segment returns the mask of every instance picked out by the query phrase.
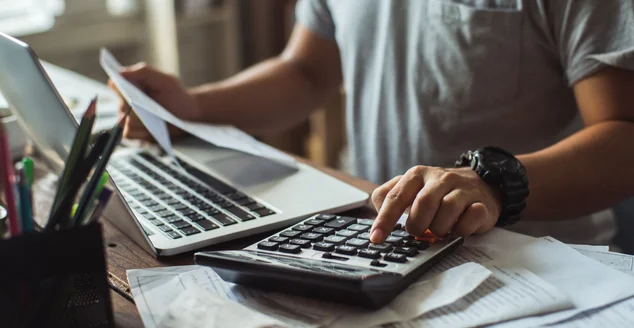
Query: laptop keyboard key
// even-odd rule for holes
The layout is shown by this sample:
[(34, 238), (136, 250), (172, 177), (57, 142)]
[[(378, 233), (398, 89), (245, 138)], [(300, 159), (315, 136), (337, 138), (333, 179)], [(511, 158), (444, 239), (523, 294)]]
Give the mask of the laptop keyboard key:
[(314, 243), (313, 248), (315, 250), (327, 252), (331, 252), (334, 251), (335, 247), (335, 244), (327, 242), (316, 242), (318, 243)]
[(180, 230), (181, 232), (187, 236), (189, 236), (194, 234), (201, 233), (199, 232), (201, 231), (196, 228), (191, 226)]
[(164, 223), (157, 219), (151, 219), (153, 220), (149, 220), (149, 222), (156, 226), (162, 226), (163, 224)]
[(281, 252), (295, 254), (297, 254), (301, 252), (301, 250), (300, 246), (291, 244), (284, 244), (280, 246), (278, 250)]
[(372, 259), (377, 259), (381, 257), (381, 255), (379, 251), (371, 249), (360, 249), (357, 255), (360, 257)]
[(218, 228), (218, 226), (212, 222), (208, 220), (203, 220), (201, 221), (196, 221), (195, 223), (199, 226), (205, 231), (213, 230), (214, 229)]
[(212, 218), (218, 221), (221, 225), (226, 226), (234, 224), (238, 223), (237, 222), (229, 217), (229, 216), (223, 213), (220, 213), (213, 215)]
[(346, 217), (337, 217), (333, 220), (332, 220), (324, 225), (327, 227), (338, 229), (346, 228), (348, 226), (356, 222), (356, 218)]
[(252, 215), (246, 212), (239, 208), (235, 207), (233, 207), (226, 209), (226, 210), (237, 217), (243, 221), (247, 221), (255, 219), (255, 216)]
[(245, 207), (252, 211), (258, 210), (264, 208), (264, 206), (258, 203), (254, 203), (250, 204), (245, 206)]
[(186, 228), (191, 226), (190, 224), (182, 220), (174, 222), (171, 224), (178, 229), (181, 229)]
[(275, 242), (266, 241), (264, 242), (260, 242), (257, 246), (258, 249), (273, 251), (275, 251), (279, 248), (279, 244)]
[(196, 214), (194, 215), (189, 217), (190, 220), (195, 222), (200, 221), (206, 220), (206, 217), (200, 214)]
[(202, 210), (208, 215), (212, 216), (217, 214), (220, 213), (216, 208), (210, 207)]
[(178, 221), (182, 220), (181, 218), (173, 214), (169, 216), (163, 218), (166, 222), (170, 224)]
[(160, 211), (156, 213), (157, 216), (162, 217), (166, 217), (173, 214), (172, 213), (172, 212), (166, 209), (161, 211)]
[(275, 212), (269, 209), (265, 208), (264, 208), (262, 209), (261, 209), (254, 211), (259, 217), (263, 217), (275, 214)]
[(167, 232), (172, 231), (171, 227), (166, 225), (163, 225), (159, 226), (159, 229), (164, 232)]
[(255, 203), (256, 202), (252, 199), (247, 197), (236, 201), (239, 205), (244, 206)]
[(177, 239), (182, 237), (178, 232), (174, 231), (170, 231), (166, 233), (169, 237), (173, 239)]

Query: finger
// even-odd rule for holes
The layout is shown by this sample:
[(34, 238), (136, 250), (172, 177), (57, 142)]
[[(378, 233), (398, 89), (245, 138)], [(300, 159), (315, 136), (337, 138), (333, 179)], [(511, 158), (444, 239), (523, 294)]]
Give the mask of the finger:
[(387, 182), (380, 186), (375, 189), (372, 194), (371, 198), (372, 202), (375, 207), (376, 211), (378, 212), (382, 205), (388, 192), (394, 187), (403, 176), (400, 175), (393, 178)]
[(472, 204), (478, 201), (477, 197), (479, 193), (466, 191), (463, 189), (455, 189), (443, 197), (438, 210), (429, 227), (430, 231), (439, 237), (443, 237), (448, 234), (463, 212)]
[(410, 207), (416, 196), (424, 184), (424, 169), (418, 167), (408, 170), (408, 171), (386, 195), (373, 226), (371, 232), (371, 241), (374, 243), (382, 243), (392, 229), (399, 218), (409, 206)]
[(450, 192), (455, 187), (451, 184), (438, 182), (427, 182), (423, 188), (418, 194), (413, 204), (406, 222), (406, 231), (413, 236), (420, 236), (428, 229), (440, 206), (442, 198)]
[(128, 67), (124, 67), (121, 71), (120, 74), (130, 82), (134, 84), (138, 87), (147, 92), (155, 91), (164, 89), (166, 83), (174, 82), (177, 79), (171, 75), (162, 72), (144, 62), (141, 62)]
[(472, 204), (462, 213), (457, 222), (452, 229), (452, 231), (459, 235), (464, 237), (472, 235), (474, 233), (483, 226), (486, 221), (489, 212), (484, 204), (480, 202), (477, 202)]

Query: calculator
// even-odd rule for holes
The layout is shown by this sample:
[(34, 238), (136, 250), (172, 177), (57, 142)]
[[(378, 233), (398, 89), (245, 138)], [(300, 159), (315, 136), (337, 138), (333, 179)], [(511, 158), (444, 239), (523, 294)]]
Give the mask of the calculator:
[(226, 281), (260, 289), (311, 297), (375, 309), (387, 304), (406, 288), (417, 280), (436, 263), (462, 244), (464, 238), (451, 235), (445, 238), (438, 238), (428, 231), (421, 237), (410, 236), (398, 223), (383, 244), (374, 244), (369, 241), (369, 232), (374, 220), (344, 216), (321, 214), (312, 217), (241, 250), (199, 252), (194, 255), (197, 264), (211, 267)]

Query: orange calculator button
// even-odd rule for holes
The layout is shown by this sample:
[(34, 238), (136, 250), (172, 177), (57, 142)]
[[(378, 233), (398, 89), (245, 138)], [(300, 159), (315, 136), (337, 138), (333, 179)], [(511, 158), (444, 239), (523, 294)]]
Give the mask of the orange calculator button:
[(424, 234), (415, 238), (417, 240), (425, 241), (426, 242), (430, 244), (432, 244), (436, 243), (439, 239), (439, 237), (438, 237), (432, 233), (428, 228), (424, 233)]

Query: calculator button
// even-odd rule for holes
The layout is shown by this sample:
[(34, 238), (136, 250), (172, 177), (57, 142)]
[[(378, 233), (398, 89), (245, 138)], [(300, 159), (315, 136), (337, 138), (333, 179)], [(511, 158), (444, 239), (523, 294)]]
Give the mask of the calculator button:
[(349, 230), (360, 232), (364, 232), (368, 231), (370, 227), (366, 225), (354, 224), (346, 228)]
[(402, 237), (393, 236), (389, 236), (385, 241), (387, 243), (394, 245), (399, 245), (402, 243), (403, 239)]
[(370, 241), (356, 238), (352, 238), (346, 242), (346, 246), (347, 245), (359, 248), (364, 248), (368, 246), (369, 242)]
[(426, 249), (429, 248), (429, 244), (427, 242), (419, 240), (406, 240), (403, 246), (414, 247), (421, 251)]
[(342, 245), (345, 241), (347, 238), (342, 236), (338, 236), (332, 235), (333, 236), (328, 236), (323, 240), (326, 242), (332, 243), (336, 245)]
[(337, 256), (327, 252), (322, 255), (322, 258), (329, 259), (339, 260), (342, 261), (346, 261), (350, 258), (345, 257)]
[(281, 233), (280, 234), (281, 237), (284, 237), (293, 238), (301, 234), (302, 232), (300, 231), (296, 231), (288, 230)]
[(258, 249), (274, 251), (278, 249), (279, 245), (278, 243), (267, 241), (266, 241), (258, 244), (257, 247)]
[(384, 256), (384, 260), (387, 261), (392, 262), (403, 263), (407, 261), (406, 255), (402, 254), (393, 253), (389, 253)]
[(424, 241), (430, 244), (432, 244), (436, 243), (439, 239), (438, 237), (433, 234), (430, 230), (427, 230), (423, 235), (415, 238), (417, 240)]
[(358, 233), (358, 232), (350, 230), (339, 230), (338, 232), (337, 230), (335, 234), (338, 236), (348, 237), (353, 237), (357, 235)]
[(388, 265), (377, 260), (372, 260), (374, 261), (371, 261), (370, 265), (373, 266), (380, 267), (384, 267)]
[(293, 230), (302, 232), (306, 232), (312, 230), (313, 228), (313, 226), (301, 224), (296, 226), (295, 226), (291, 229)]
[(356, 255), (357, 253), (357, 249), (354, 247), (352, 246), (342, 245), (336, 247), (335, 250), (336, 253), (347, 255)]
[(370, 226), (372, 226), (374, 222), (374, 220), (370, 219), (357, 219), (357, 224), (365, 225)]
[(339, 229), (344, 228), (356, 222), (356, 219), (351, 217), (336, 217), (336, 218), (325, 224), (327, 225), (324, 226)]
[(373, 259), (377, 259), (381, 257), (381, 255), (379, 251), (370, 249), (360, 249), (357, 255), (360, 257)]
[(370, 233), (366, 232), (365, 232), (361, 234), (356, 237), (356, 238), (368, 240), (370, 239)]
[(178, 232), (174, 231), (170, 231), (166, 233), (169, 237), (173, 239), (177, 239), (182, 237)]
[(290, 238), (284, 237), (275, 236), (270, 238), (267, 240), (271, 242), (281, 243), (284, 243)]
[(400, 230), (402, 229), (402, 225), (399, 223), (398, 223), (393, 227), (393, 231)]
[(212, 222), (208, 220), (204, 220), (200, 221), (194, 222), (198, 225), (204, 230), (207, 231), (212, 230), (218, 228), (218, 226)]
[(318, 226), (322, 225), (325, 221), (324, 220), (314, 219), (311, 219), (307, 220), (303, 223), (307, 225)]
[(278, 251), (286, 253), (296, 254), (301, 252), (301, 250), (300, 246), (296, 245), (288, 244), (284, 244), (280, 246), (279, 247)]
[(318, 233), (326, 235), (330, 235), (333, 233), (334, 229), (335, 228), (320, 227), (318, 227), (314, 229), (313, 228), (312, 232)]
[(396, 247), (394, 250), (394, 252), (399, 254), (403, 254), (409, 257), (412, 257), (418, 254), (418, 250), (414, 247)]
[(327, 221), (334, 219), (336, 217), (335, 215), (327, 214), (321, 214), (317, 216), (316, 219)]
[(316, 242), (321, 240), (323, 239), (323, 235), (318, 233), (311, 232), (309, 233), (305, 233), (300, 236), (301, 239), (304, 239), (312, 242)]
[(405, 238), (411, 236), (406, 231), (402, 230), (398, 230), (394, 231), (390, 234), (393, 236)]
[(313, 245), (313, 249), (315, 250), (327, 252), (331, 252), (334, 251), (335, 247), (335, 244), (326, 242), (318, 242), (314, 244)]
[(371, 249), (376, 250), (382, 253), (386, 253), (391, 251), (393, 247), (391, 245), (387, 244), (383, 243), (385, 244), (370, 244), (368, 248)]
[(290, 242), (290, 244), (297, 245), (303, 248), (310, 248), (311, 245), (309, 240), (301, 239), (292, 239), (288, 242)]

